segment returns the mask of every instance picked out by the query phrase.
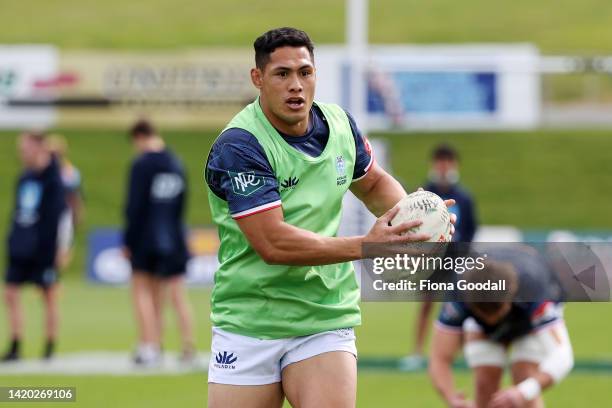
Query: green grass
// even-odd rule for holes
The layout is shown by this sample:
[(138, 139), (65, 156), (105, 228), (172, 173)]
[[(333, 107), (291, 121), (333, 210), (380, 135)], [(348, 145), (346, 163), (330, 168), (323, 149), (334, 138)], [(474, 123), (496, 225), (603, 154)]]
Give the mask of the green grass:
[[(60, 306), (63, 316), (61, 326), (62, 334), (58, 352), (70, 352), (82, 350), (106, 350), (117, 351), (130, 349), (136, 341), (136, 329), (131, 311), (130, 294), (128, 288), (114, 288), (86, 285), (81, 280), (67, 279), (63, 284)], [(371, 357), (400, 356), (408, 353), (412, 345), (410, 340), (416, 312), (416, 303), (393, 302), (387, 303), (365, 301), (362, 305), (363, 325), (357, 329), (358, 347), (361, 355)], [(612, 361), (612, 350), (608, 341), (612, 335), (612, 325), (600, 327), (602, 316), (612, 316), (612, 303), (571, 303), (566, 306), (566, 315), (577, 358), (588, 359), (604, 358)], [(27, 313), (25, 330), (27, 334), (24, 351), (26, 357), (37, 358), (42, 351), (42, 306), (37, 292), (33, 289), (24, 291), (23, 303)], [(189, 294), (196, 316), (196, 338), (199, 349), (206, 349), (210, 346), (209, 291), (205, 289), (191, 289)], [(168, 310), (164, 318), (167, 323), (167, 336), (164, 340), (164, 347), (169, 350), (179, 350), (178, 329), (173, 315)], [(0, 317), (0, 328), (7, 327), (3, 308)], [(4, 340), (0, 335), (0, 350)]]
[[(462, 153), (462, 180), (476, 196), (481, 221), (486, 224), (509, 224), (527, 228), (563, 227), (567, 228), (612, 229), (612, 218), (606, 216), (612, 196), (612, 163), (609, 159), (612, 148), (612, 139), (604, 132), (545, 132), (519, 133), (429, 134), (376, 135), (389, 141), (394, 171), (410, 190), (422, 185), (426, 176), (429, 150), (439, 141), (452, 141)], [(86, 221), (78, 236), (76, 259), (64, 277), (61, 306), (63, 316), (59, 353), (86, 350), (130, 350), (135, 343), (136, 333), (127, 289), (88, 286), (82, 282), (86, 234), (97, 226), (118, 226), (121, 222), (121, 210), (131, 149), (123, 133), (109, 130), (83, 131), (65, 131), (70, 144), (70, 156), (83, 173), (86, 199)], [(206, 398), (206, 379), (204, 375), (193, 374), (167, 377), (92, 377), (0, 376), (0, 385), (54, 385), (78, 387), (78, 403), (66, 406), (100, 407), (105, 406), (202, 406)], [(384, 357), (404, 355), (410, 350), (415, 304), (399, 303), (363, 303), (363, 326), (357, 329), (358, 347), (362, 357)], [(425, 375), (362, 371), (359, 376), (359, 407), (396, 407), (409, 405), (423, 407), (442, 407)], [(577, 358), (612, 360), (612, 351), (609, 344), (612, 330), (605, 317), (612, 315), (612, 304), (569, 304), (565, 310)], [(214, 131), (168, 131), (163, 132), (169, 144), (183, 159), (190, 173), (189, 223), (195, 225), (207, 224), (211, 221), (201, 173), (206, 156), (215, 135)], [(550, 407), (604, 406), (607, 402), (609, 377), (576, 373), (561, 386), (546, 394)], [(14, 133), (0, 133), (0, 216), (7, 220), (13, 200), (12, 190), (19, 167), (14, 151)], [(41, 304), (36, 292), (32, 289), (25, 291), (24, 301), (27, 317), (24, 352), (27, 358), (38, 358), (42, 347), (42, 327)], [(196, 313), (196, 336), (199, 349), (208, 349), (210, 344), (209, 291), (194, 288), (189, 294)], [(165, 348), (172, 351), (179, 348), (178, 332), (172, 315), (168, 312)], [(470, 377), (465, 373), (459, 373), (459, 383), (463, 389), (470, 390)], [(0, 328), (6, 328), (4, 308), (0, 309)], [(0, 221), (0, 235), (4, 236), (8, 224)], [(0, 348), (5, 340), (3, 330), (0, 334)]]
[[(133, 377), (129, 376), (0, 376), (0, 386), (60, 386), (77, 388), (77, 403), (64, 406), (87, 407), (122, 406), (128, 407), (203, 406), (206, 399), (206, 377), (203, 373), (190, 375)], [(129, 304), (129, 293), (126, 289), (94, 287), (70, 280), (64, 284), (60, 305), (63, 316), (59, 353), (87, 350), (128, 350), (135, 342), (135, 330)], [(362, 303), (363, 325), (357, 329), (358, 346), (361, 357), (401, 356), (409, 349), (416, 304), (398, 303)], [(359, 372), (358, 407), (399, 407), (403, 406), (442, 407), (424, 373), (403, 374), (384, 371), (363, 371)], [(612, 304), (568, 304), (566, 316), (577, 359), (612, 359), (612, 351), (609, 345), (612, 327), (600, 319), (612, 313)], [(559, 407), (603, 406), (608, 394), (609, 375), (574, 373), (560, 386), (547, 393), (548, 406)], [(41, 314), (38, 296), (34, 290), (27, 290), (23, 300), (28, 316), (26, 327), (25, 354), (26, 358), (37, 358), (41, 350)], [(209, 290), (190, 290), (190, 296), (196, 317), (198, 349), (208, 350), (210, 345), (209, 298)], [(177, 350), (179, 346), (174, 319), (168, 313), (164, 349)], [(465, 372), (458, 372), (458, 387), (471, 395), (471, 377)], [(0, 327), (7, 327), (3, 312), (0, 316)]]
[[(249, 46), (257, 36), (269, 28), (290, 25), (306, 29), (317, 43), (339, 43), (344, 41), (345, 23), (344, 1), (311, 0), (307, 3), (290, 3), (272, 0), (246, 2), (237, 0), (215, 1), (177, 0), (156, 0), (129, 2), (110, 0), (102, 2), (81, 2), (74, 0), (36, 0), (24, 1), (0, 0), (0, 27), (0, 43), (52, 43), (64, 48), (157, 49), (208, 45), (231, 46)], [(558, 1), (554, 0), (498, 2), (479, 0), (460, 2), (449, 0), (418, 1), (414, 0), (370, 0), (370, 41), (374, 43), (404, 43), (533, 42), (549, 53), (609, 53), (612, 49), (612, 8), (606, 0)]]
[[(612, 163), (609, 153), (612, 149), (612, 138), (604, 131), (540, 131), (521, 133), (477, 133), (373, 135), (386, 139), (390, 147), (393, 171), (410, 191), (425, 183), (430, 149), (440, 141), (449, 141), (456, 145), (462, 156), (462, 182), (475, 196), (481, 223), (512, 225), (524, 228), (612, 229), (612, 217), (606, 216), (612, 197)], [(86, 202), (85, 223), (77, 235), (77, 249), (76, 258), (68, 274), (82, 273), (87, 233), (96, 227), (121, 225), (126, 178), (132, 154), (131, 147), (123, 132), (107, 130), (84, 131), (72, 130), (64, 132), (70, 143), (70, 157), (82, 172)], [(207, 154), (215, 136), (215, 131), (166, 131), (165, 135), (168, 143), (182, 158), (189, 173), (189, 186), (188, 221), (190, 225), (205, 225), (211, 222), (202, 174)], [(19, 169), (14, 146), (14, 133), (2, 132), (0, 136), (0, 220), (8, 220), (13, 200), (14, 181)], [(0, 236), (5, 236), (8, 222), (0, 222)], [(0, 249), (0, 259), (3, 259), (4, 245)]]
[[(0, 377), (0, 383), (4, 386), (48, 386), (77, 387), (77, 403), (52, 403), (53, 407), (77, 408), (75, 407), (102, 408), (110, 406), (123, 407), (141, 407), (152, 408), (172, 406), (190, 407), (205, 406), (207, 393), (206, 376), (197, 374), (176, 376), (116, 377), (93, 376), (89, 377), (66, 377), (32, 376), (20, 378)], [(394, 374), (369, 372), (360, 374), (358, 380), (358, 398), (357, 407), (362, 408), (445, 407), (436, 396), (425, 374)], [(560, 386), (546, 393), (545, 400), (548, 406), (558, 408), (574, 408), (588, 406), (603, 407), (608, 401), (606, 397), (609, 393), (609, 377), (597, 376), (573, 375)], [(457, 384), (469, 394), (470, 380), (468, 374), (458, 374)], [(18, 407), (33, 408), (47, 405), (39, 403), (20, 403)]]

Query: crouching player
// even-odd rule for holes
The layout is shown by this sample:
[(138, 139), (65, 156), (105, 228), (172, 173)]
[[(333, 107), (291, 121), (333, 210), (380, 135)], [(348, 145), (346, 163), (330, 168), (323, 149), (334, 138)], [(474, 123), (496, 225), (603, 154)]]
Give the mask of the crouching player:
[[(541, 392), (562, 380), (573, 368), (573, 354), (567, 330), (564, 323), (561, 304), (553, 301), (520, 302), (515, 293), (532, 293), (526, 297), (534, 300), (533, 294), (542, 293), (552, 285), (545, 280), (552, 275), (548, 266), (535, 254), (525, 251), (510, 250), (498, 257), (489, 255), (489, 259), (496, 259), (487, 262), (485, 271), (465, 273), (466, 280), (479, 280), (492, 275), (506, 280), (510, 289), (506, 298), (500, 301), (446, 302), (443, 306), (435, 326), (429, 368), (430, 377), (436, 389), (451, 407), (507, 408), (514, 407), (544, 407)], [(475, 402), (468, 401), (454, 386), (452, 375), (452, 364), (463, 343), (464, 358), (475, 376)], [(500, 389), (502, 376), (508, 356), (513, 385), (506, 389)]]

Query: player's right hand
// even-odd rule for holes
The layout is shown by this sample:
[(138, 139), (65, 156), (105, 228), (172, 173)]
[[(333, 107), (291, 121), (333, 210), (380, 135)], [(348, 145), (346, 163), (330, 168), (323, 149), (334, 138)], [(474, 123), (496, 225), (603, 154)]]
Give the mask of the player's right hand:
[(449, 407), (452, 408), (475, 408), (476, 406), (473, 402), (466, 399), (464, 394), (462, 393), (457, 393), (451, 397), (448, 402)]
[(390, 222), (399, 211), (399, 207), (395, 206), (378, 218), (373, 226), (364, 239), (364, 242), (375, 243), (404, 243), (426, 241), (431, 238), (431, 235), (423, 233), (414, 233), (410, 232), (411, 229), (422, 224), (422, 220), (415, 220), (392, 226), (391, 227)]

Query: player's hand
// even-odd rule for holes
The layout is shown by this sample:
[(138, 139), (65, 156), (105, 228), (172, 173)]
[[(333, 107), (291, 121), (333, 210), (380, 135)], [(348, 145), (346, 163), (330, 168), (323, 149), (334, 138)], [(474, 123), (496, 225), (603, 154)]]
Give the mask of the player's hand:
[(448, 401), (448, 404), (450, 408), (475, 408), (475, 403), (466, 399), (464, 394), (462, 393), (457, 393), (451, 397)]
[(377, 219), (375, 223), (364, 239), (364, 242), (389, 243), (405, 243), (422, 241), (426, 241), (431, 238), (431, 235), (423, 233), (411, 233), (410, 230), (422, 224), (422, 220), (415, 220), (398, 224), (393, 226), (390, 225), (390, 222), (400, 210), (399, 206), (395, 206)]
[(496, 392), (493, 396), (487, 408), (519, 408), (525, 406), (527, 402), (519, 391), (517, 387), (514, 386), (509, 388)]
[(121, 249), (121, 251), (124, 257), (129, 260), (130, 258), (131, 260), (131, 252), (128, 247), (123, 246)]
[[(455, 226), (457, 219), (457, 217), (455, 213), (449, 212), (450, 214), (451, 230), (450, 232), (451, 236), (454, 235), (455, 231)], [(448, 200), (444, 200), (445, 205), (449, 208), (455, 205), (456, 203), (457, 202), (453, 199), (446, 199)], [(425, 190), (421, 187), (420, 187), (416, 190), (419, 191), (423, 191)]]

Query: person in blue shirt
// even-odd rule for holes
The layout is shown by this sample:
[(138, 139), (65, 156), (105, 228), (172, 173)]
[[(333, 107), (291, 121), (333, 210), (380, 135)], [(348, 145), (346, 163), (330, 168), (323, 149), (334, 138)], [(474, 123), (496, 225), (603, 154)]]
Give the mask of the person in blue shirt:
[(58, 163), (50, 153), (46, 144), (46, 134), (37, 132), (27, 132), (20, 135), (18, 141), (18, 152), (24, 168), (16, 186), (16, 196), (9, 235), (7, 240), (8, 250), (8, 263), (5, 276), (5, 295), (11, 339), (10, 347), (1, 360), (12, 361), (20, 358), (20, 351), (23, 334), (23, 316), (20, 301), (20, 290), (23, 284), (32, 283), (40, 287), (45, 307), (45, 331), (46, 341), (42, 358), (49, 359), (53, 356), (58, 330), (59, 311), (57, 302), (58, 292), (57, 255), (58, 249), (58, 231), (61, 215), (65, 210), (64, 192)]
[[(503, 408), (528, 407), (542, 407), (541, 391), (559, 383), (573, 368), (573, 350), (563, 318), (562, 294), (551, 265), (532, 248), (520, 244), (505, 248), (497, 247), (486, 252), (488, 256), (483, 269), (467, 271), (461, 278), (469, 282), (484, 282), (488, 280), (505, 280), (506, 290), (496, 295), (484, 291), (468, 294), (456, 301), (444, 303), (434, 329), (429, 366), (430, 378), (435, 388), (450, 407), (459, 408), (480, 407)], [(468, 400), (454, 385), (452, 375), (452, 364), (462, 346), (466, 362), (474, 374), (474, 402)], [(502, 389), (502, 374), (508, 363), (512, 376), (512, 385)]]
[(169, 287), (172, 303), (177, 313), (183, 344), (182, 360), (191, 360), (195, 354), (191, 313), (184, 284), (186, 266), (189, 256), (183, 222), (187, 189), (186, 175), (182, 163), (167, 147), (152, 125), (147, 120), (140, 120), (134, 124), (129, 133), (137, 154), (130, 171), (127, 200), (125, 208), (124, 252), (130, 260), (133, 272), (132, 281), (134, 304), (140, 335), (140, 342), (134, 360), (136, 364), (153, 365), (160, 361), (160, 346), (162, 334), (162, 309), (165, 287)]
[[(432, 152), (428, 181), (424, 189), (439, 195), (443, 200), (451, 199), (455, 200), (455, 205), (449, 208), (450, 212), (456, 216), (455, 232), (453, 236), (453, 242), (472, 242), (477, 228), (477, 220), (474, 202), (469, 192), (459, 184), (459, 155), (455, 148), (447, 144), (439, 144)], [(416, 322), (416, 327), (413, 354), (403, 358), (401, 364), (405, 368), (421, 367), (424, 363), (423, 353), (425, 345), (433, 303), (429, 301), (424, 301), (420, 304)]]
[(432, 153), (431, 167), (429, 173), (429, 181), (425, 187), (425, 190), (430, 191), (438, 195), (443, 199), (451, 199), (455, 200), (455, 205), (449, 208), (450, 212), (457, 216), (453, 238), (453, 242), (472, 242), (477, 228), (477, 221), (474, 201), (470, 193), (459, 184), (459, 154), (451, 145), (445, 144), (441, 144), (436, 147)]

